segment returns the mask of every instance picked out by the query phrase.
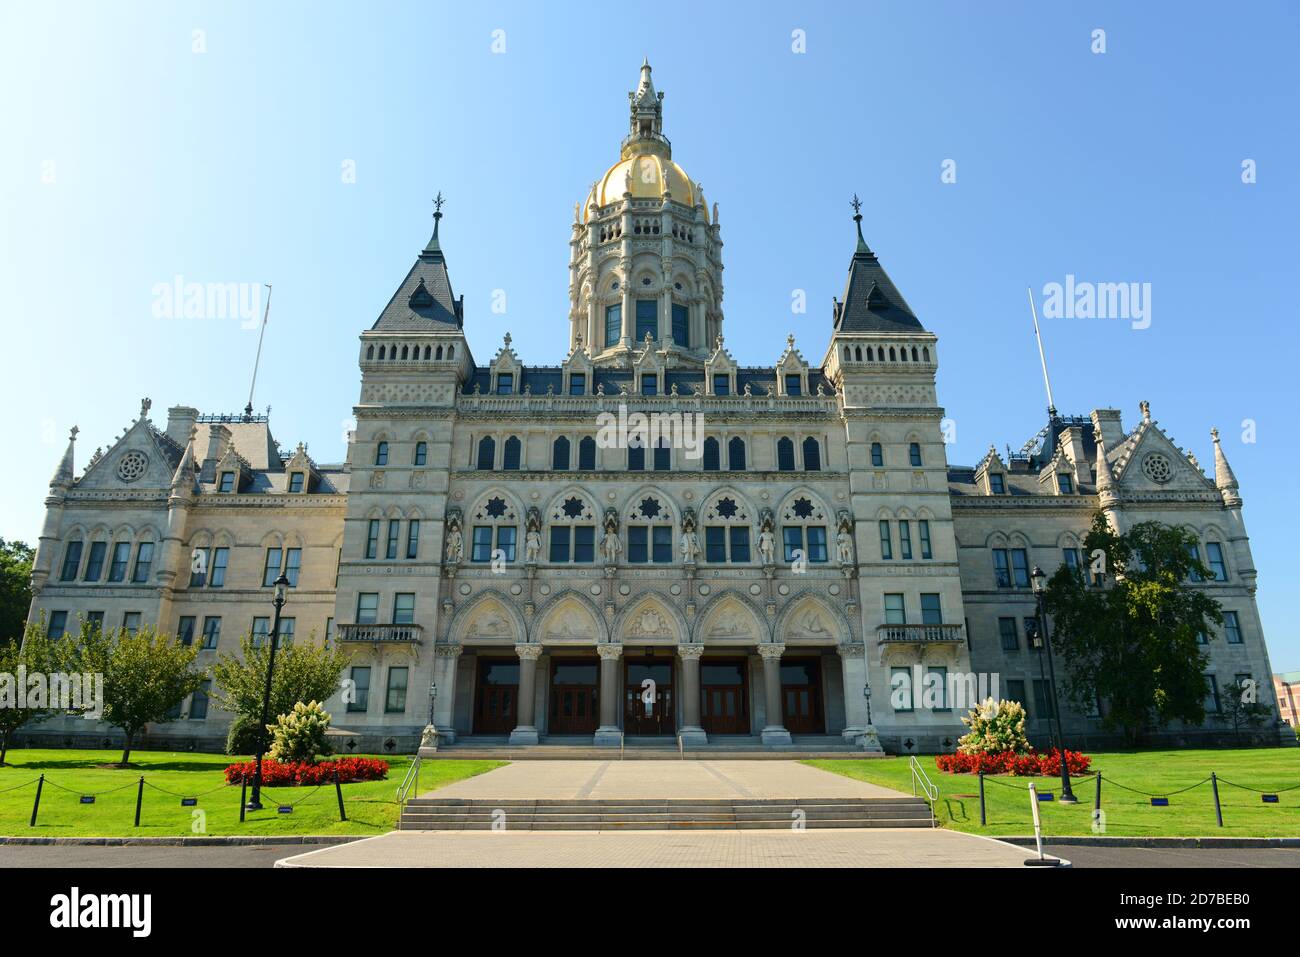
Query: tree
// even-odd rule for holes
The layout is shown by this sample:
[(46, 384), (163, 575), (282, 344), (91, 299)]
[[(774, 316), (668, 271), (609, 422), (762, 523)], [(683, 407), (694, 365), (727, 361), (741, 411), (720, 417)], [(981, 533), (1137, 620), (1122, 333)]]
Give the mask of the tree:
[[(341, 675), (350, 657), (339, 649), (316, 645), (309, 641), (278, 648), (273, 677), (270, 714), (273, 720), (279, 716), (290, 713), (298, 702), (324, 701), (338, 690)], [(265, 733), (261, 726), (266, 677), (270, 651), (269, 640), (255, 642), (251, 636), (246, 636), (241, 643), (240, 654), (220, 654), (213, 668), (217, 706), (254, 724), (264, 739)]]
[(173, 637), (145, 626), (133, 635), (124, 629), (106, 633), (85, 623), (81, 632), (77, 660), (81, 671), (102, 674), (104, 701), (103, 721), (124, 731), (126, 745), (119, 766), (127, 766), (135, 737), (147, 724), (166, 720), (169, 714), (187, 696), (200, 689), (207, 672), (193, 668), (199, 647), (183, 645)]
[(0, 537), (0, 644), (15, 642), (24, 634), (24, 628), (31, 604), (30, 580), (35, 550), (21, 541), (7, 541)]
[(1155, 522), (1141, 522), (1123, 534), (1116, 534), (1098, 512), (1083, 547), (1090, 557), (1099, 549), (1109, 583), (1102, 586), (1091, 583), (1082, 571), (1063, 565), (1050, 580), (1046, 594), (1046, 609), (1053, 619), (1052, 644), (1066, 665), (1068, 697), (1087, 711), (1100, 703), (1104, 727), (1121, 729), (1128, 744), (1135, 745), (1146, 728), (1178, 720), (1197, 726), (1204, 721), (1207, 689), (1204, 675), (1208, 659), (1197, 636), (1212, 637), (1211, 624), (1222, 625), (1220, 605), (1195, 583), (1213, 575), (1195, 556), (1196, 537), (1185, 530)]
[(48, 681), (44, 686), (44, 692), (38, 696), (28, 694), (27, 678), (36, 674), (47, 680), (50, 673), (58, 669), (58, 653), (39, 623), (28, 627), (22, 641), (0, 641), (0, 766), (4, 765), (12, 734), (28, 723), (44, 719), (54, 712), (48, 694)]
[(1259, 702), (1257, 686), (1253, 679), (1238, 679), (1221, 689), (1219, 697), (1219, 719), (1231, 727), (1234, 735), (1239, 735), (1243, 728), (1256, 728), (1275, 716), (1272, 708)]

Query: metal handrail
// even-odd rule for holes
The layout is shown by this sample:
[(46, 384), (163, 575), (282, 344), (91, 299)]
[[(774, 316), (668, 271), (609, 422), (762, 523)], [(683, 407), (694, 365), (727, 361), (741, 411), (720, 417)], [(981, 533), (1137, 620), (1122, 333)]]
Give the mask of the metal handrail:
[(421, 757), (417, 754), (414, 759), (407, 772), (405, 777), (397, 790), (397, 802), (401, 807), (406, 803), (410, 790), (414, 786), (418, 786), (418, 779), (421, 762)]
[(679, 749), (679, 758), (684, 761), (684, 743), (682, 734), (678, 733), (676, 737)]
[(939, 790), (937, 786), (932, 783), (916, 757), (912, 756), (909, 762), (912, 777), (913, 795), (917, 796), (918, 784), (930, 807), (933, 827), (937, 826), (934, 808), (934, 802), (938, 799)]

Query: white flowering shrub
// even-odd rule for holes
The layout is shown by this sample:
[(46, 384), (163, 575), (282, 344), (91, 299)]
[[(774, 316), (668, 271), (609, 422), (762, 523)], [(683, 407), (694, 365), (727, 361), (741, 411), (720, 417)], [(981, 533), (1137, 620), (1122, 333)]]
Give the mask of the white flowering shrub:
[(282, 763), (305, 762), (314, 763), (316, 756), (329, 754), (331, 749), (326, 734), (332, 719), (320, 703), (315, 701), (305, 704), (301, 701), (295, 704), (292, 711), (278, 718), (276, 724), (266, 726), (273, 736), (273, 744), (270, 750), (271, 758)]
[(997, 754), (1004, 753), (1025, 754), (1031, 750), (1025, 731), (1026, 714), (1024, 708), (1019, 702), (1003, 700), (996, 701), (990, 697), (971, 710), (961, 721), (971, 730), (958, 742), (958, 752), (965, 754)]

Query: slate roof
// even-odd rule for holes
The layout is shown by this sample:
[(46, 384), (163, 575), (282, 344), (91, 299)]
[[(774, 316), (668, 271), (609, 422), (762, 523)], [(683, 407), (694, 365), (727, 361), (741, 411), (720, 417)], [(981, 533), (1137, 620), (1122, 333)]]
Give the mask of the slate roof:
[(461, 327), (463, 320), (463, 300), (454, 297), (443, 253), (439, 244), (437, 219), (433, 235), (371, 329), (377, 331), (409, 332), (416, 331), (453, 331)]
[(863, 239), (859, 222), (858, 231), (858, 244), (850, 264), (843, 299), (835, 308), (834, 327), (837, 332), (876, 333), (913, 333), (925, 331), (923, 326), (880, 264), (879, 260)]

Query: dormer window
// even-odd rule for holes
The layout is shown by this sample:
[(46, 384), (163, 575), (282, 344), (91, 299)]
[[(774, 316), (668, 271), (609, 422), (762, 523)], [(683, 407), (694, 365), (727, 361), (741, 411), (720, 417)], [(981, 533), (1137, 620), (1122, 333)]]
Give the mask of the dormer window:
[(586, 394), (586, 379), (584, 373), (574, 373), (570, 375), (570, 384), (569, 391), (570, 395), (578, 396), (582, 396)]
[(514, 379), (512, 373), (499, 373), (497, 377), (497, 384), (496, 393), (499, 395), (509, 395), (513, 394), (514, 388)]
[(299, 493), (303, 492), (305, 484), (305, 473), (296, 471), (290, 474), (289, 481), (289, 485), (288, 489), (290, 493)]
[(1072, 477), (1067, 473), (1062, 472), (1057, 474), (1057, 479), (1058, 489), (1061, 494), (1073, 494), (1073, 484)]
[(235, 476), (235, 472), (224, 472), (220, 474), (218, 490), (222, 493), (234, 492)]
[(798, 396), (802, 395), (801, 378), (799, 374), (787, 374), (785, 377), (785, 387), (786, 395), (791, 396)]
[(1005, 494), (1005, 482), (1003, 473), (989, 473), (988, 478), (990, 493), (997, 495)]
[(713, 390), (715, 395), (720, 396), (726, 396), (730, 395), (730, 378), (728, 374), (722, 373), (713, 375)]

